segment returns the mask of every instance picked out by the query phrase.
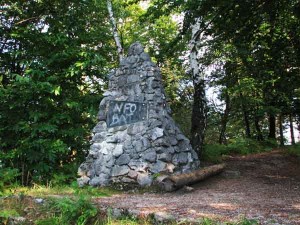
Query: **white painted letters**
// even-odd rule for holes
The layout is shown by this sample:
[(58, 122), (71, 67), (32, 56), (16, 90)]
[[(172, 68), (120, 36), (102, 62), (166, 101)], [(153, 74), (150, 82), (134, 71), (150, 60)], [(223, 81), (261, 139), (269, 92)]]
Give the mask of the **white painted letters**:
[(109, 118), (108, 123), (109, 121), (109, 127), (118, 126), (136, 122), (140, 120), (140, 116), (143, 120), (145, 118), (139, 114), (138, 109), (139, 104), (145, 108), (145, 104), (130, 102), (121, 102), (113, 101), (114, 104), (112, 106), (112, 111), (109, 112)]

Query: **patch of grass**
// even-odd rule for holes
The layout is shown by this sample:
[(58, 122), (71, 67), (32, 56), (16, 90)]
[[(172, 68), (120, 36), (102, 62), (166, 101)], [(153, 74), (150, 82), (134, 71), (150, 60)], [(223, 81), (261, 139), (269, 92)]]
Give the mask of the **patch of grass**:
[(110, 196), (113, 194), (119, 193), (119, 191), (109, 187), (99, 187), (97, 188), (88, 186), (82, 188), (78, 187), (77, 183), (74, 182), (71, 186), (58, 186), (50, 187), (48, 186), (35, 184), (31, 187), (23, 187), (21, 186), (13, 188), (10, 189), (10, 193), (16, 195), (23, 193), (24, 194), (32, 196), (39, 197), (55, 195), (62, 195), (66, 196), (75, 195), (77, 196), (82, 195), (100, 197), (105, 197)]

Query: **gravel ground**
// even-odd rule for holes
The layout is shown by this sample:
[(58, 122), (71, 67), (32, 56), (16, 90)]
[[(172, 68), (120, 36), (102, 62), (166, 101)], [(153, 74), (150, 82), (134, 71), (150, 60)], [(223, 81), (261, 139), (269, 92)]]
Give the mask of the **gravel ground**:
[(299, 159), (287, 156), (282, 151), (278, 150), (272, 152), (257, 154), (246, 156), (237, 156), (227, 157), (225, 161), (227, 165), (226, 170), (221, 174), (198, 183), (192, 186), (193, 190), (186, 188), (170, 193), (121, 194), (110, 197), (94, 199), (100, 207), (107, 207), (129, 211), (130, 213), (143, 216), (154, 213), (157, 217), (161, 219), (165, 218), (170, 219), (196, 221), (204, 217), (220, 221), (237, 221), (243, 218), (258, 220), (260, 224), (300, 224), (300, 164)]

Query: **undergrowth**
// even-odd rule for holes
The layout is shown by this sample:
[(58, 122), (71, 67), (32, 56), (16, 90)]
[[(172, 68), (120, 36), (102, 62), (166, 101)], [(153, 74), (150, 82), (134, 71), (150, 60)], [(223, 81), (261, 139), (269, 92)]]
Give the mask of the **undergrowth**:
[(286, 150), (287, 154), (297, 157), (299, 157), (300, 159), (300, 143), (296, 143), (298, 144), (292, 145), (287, 147)]
[[(4, 198), (0, 199), (0, 224), (10, 224), (10, 218), (19, 216), (27, 218), (23, 224), (50, 225), (127, 225), (149, 225), (153, 224), (170, 225), (187, 225), (192, 223), (187, 221), (177, 222), (173, 220), (161, 222), (156, 220), (153, 215), (139, 218), (124, 214), (116, 219), (111, 211), (106, 212), (102, 211), (95, 205), (90, 197), (81, 195), (82, 196), (59, 198), (47, 198), (41, 203), (37, 203), (35, 198), (27, 196), (15, 196), (8, 198)], [(243, 218), (239, 221), (235, 223), (227, 222), (228, 223), (223, 223), (207, 218), (203, 218), (196, 224), (203, 225), (215, 225), (219, 224), (234, 225), (251, 225), (258, 224), (258, 222), (254, 220), (250, 220)]]
[(204, 147), (204, 151), (202, 155), (202, 159), (205, 161), (216, 163), (222, 161), (222, 156), (225, 155), (233, 155), (231, 154), (245, 155), (255, 153), (270, 151), (276, 147), (278, 146), (276, 142), (277, 141), (270, 141), (270, 140), (258, 142), (257, 140), (241, 138), (240, 138), (232, 140), (230, 143), (226, 144), (228, 145), (214, 144), (209, 144)]

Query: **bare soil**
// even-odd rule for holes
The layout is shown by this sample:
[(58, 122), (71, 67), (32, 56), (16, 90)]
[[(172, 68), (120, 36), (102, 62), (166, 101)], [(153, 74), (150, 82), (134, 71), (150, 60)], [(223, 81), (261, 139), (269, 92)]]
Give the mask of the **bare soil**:
[(95, 200), (100, 206), (122, 209), (141, 215), (155, 214), (172, 217), (178, 220), (183, 220), (196, 221), (202, 218), (208, 218), (222, 222), (226, 221), (233, 222), (239, 221), (244, 218), (257, 220), (261, 224), (300, 224), (300, 159), (287, 155), (281, 150), (275, 150), (271, 152), (256, 154), (245, 156), (231, 156), (224, 159), (227, 166), (223, 173), (192, 186), (192, 191), (188, 188), (184, 188), (175, 192), (167, 193), (120, 194), (109, 197), (99, 198)]

